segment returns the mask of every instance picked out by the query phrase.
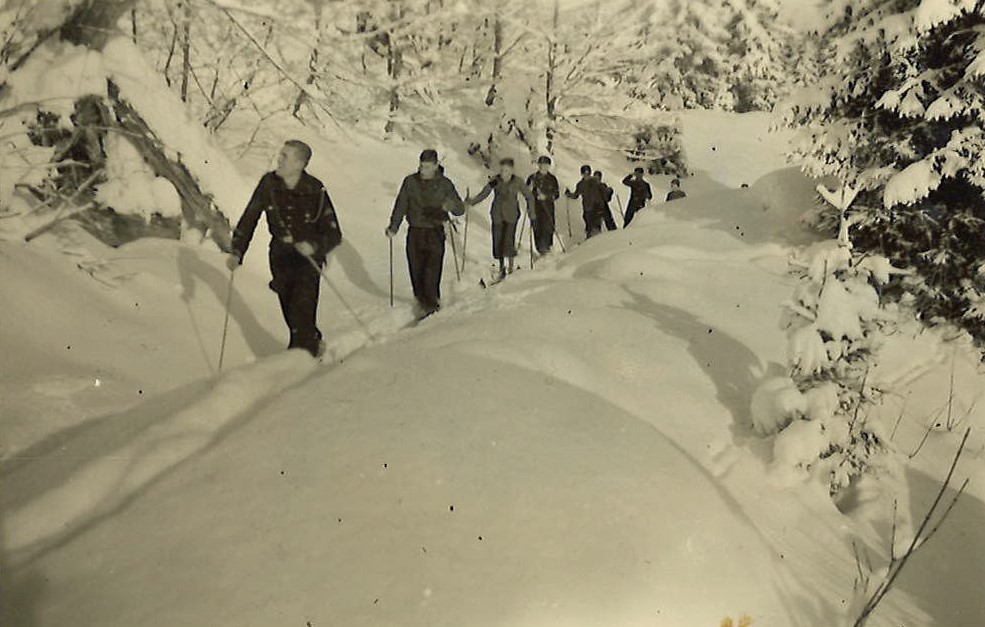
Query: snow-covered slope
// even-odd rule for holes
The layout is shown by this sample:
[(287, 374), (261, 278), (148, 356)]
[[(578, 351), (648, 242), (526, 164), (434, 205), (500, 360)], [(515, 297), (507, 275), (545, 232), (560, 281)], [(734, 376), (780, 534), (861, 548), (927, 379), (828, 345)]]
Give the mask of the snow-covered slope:
[[(750, 189), (695, 188), (688, 199), (649, 209), (627, 231), (601, 236), (557, 256), (485, 292), (474, 286), (487, 252), (481, 212), (472, 213), (473, 274), (456, 285), (450, 259), (446, 271), (447, 308), (415, 329), (395, 332), (407, 315), (409, 290), (402, 262), (397, 264), (398, 309), (386, 306), (387, 249), (380, 232), (399, 178), (414, 164), (419, 147), (354, 140), (344, 147), (317, 142), (313, 171), (330, 185), (351, 247), (334, 258), (320, 312), (335, 362), (318, 365), (302, 355), (276, 354), (283, 333), (265, 275), (261, 240), (236, 280), (227, 373), (212, 377), (226, 285), (219, 255), (192, 243), (140, 242), (111, 253), (86, 240), (77, 240), (89, 278), (49, 239), (39, 248), (3, 241), (2, 353), (5, 447), (11, 416), (19, 427), (3, 464), (4, 625), (530, 625), (715, 625), (747, 614), (758, 625), (841, 625), (855, 574), (852, 540), (879, 557), (885, 537), (837, 510), (821, 487), (782, 481), (770, 471), (769, 445), (748, 429), (750, 397), (761, 379), (783, 367), (784, 340), (777, 327), (779, 305), (793, 289), (785, 268), (790, 247), (809, 238), (795, 224), (811, 197), (811, 185), (794, 172), (734, 172), (734, 162), (706, 161), (707, 180), (750, 180)], [(982, 487), (974, 485), (938, 538), (956, 581), (926, 586), (916, 574), (900, 583), (872, 625), (979, 625), (985, 612), (972, 588), (981, 558)], [(926, 405), (943, 401), (939, 339), (910, 354), (902, 373), (918, 393), (909, 406), (918, 418)], [(88, 407), (93, 418), (53, 433), (28, 386), (50, 384), (61, 373), (81, 387), (48, 393), (67, 426), (71, 407)], [(954, 434), (935, 433), (911, 489), (924, 496), (948, 454)], [(960, 349), (959, 397), (968, 402), (981, 374)], [(453, 156), (445, 163), (462, 188), (481, 174)], [(922, 435), (916, 418), (900, 426), (900, 448)], [(982, 470), (981, 437), (976, 434), (965, 474)], [(946, 579), (930, 545), (920, 571)], [(133, 405), (130, 388), (159, 380), (146, 398)], [(963, 419), (980, 427), (983, 411), (973, 409)], [(262, 170), (262, 159), (243, 164), (250, 175)], [(114, 381), (95, 388), (94, 372)]]

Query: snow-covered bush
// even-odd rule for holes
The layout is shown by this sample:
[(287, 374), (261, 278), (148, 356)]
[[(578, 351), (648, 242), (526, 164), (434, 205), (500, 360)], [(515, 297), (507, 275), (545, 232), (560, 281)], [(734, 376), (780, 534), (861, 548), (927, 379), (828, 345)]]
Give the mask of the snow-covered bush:
[(851, 240), (859, 251), (881, 254), (898, 266), (917, 270), (885, 295), (909, 297), (926, 322), (947, 319), (961, 324), (981, 341), (985, 341), (985, 319), (976, 305), (985, 293), (985, 101), (985, 4), (968, 0), (866, 0), (861, 2), (829, 1), (830, 18), (827, 75), (821, 82), (804, 90), (782, 107), (784, 121), (798, 130), (792, 151), (807, 173), (818, 177), (833, 176), (859, 189)]
[(839, 238), (812, 245), (791, 261), (792, 272), (800, 279), (791, 300), (786, 304), (782, 323), (787, 333), (790, 377), (766, 381), (753, 399), (754, 426), (761, 434), (777, 433), (774, 443), (774, 462), (780, 469), (801, 468), (826, 481), (832, 494), (844, 488), (869, 468), (887, 462), (888, 444), (881, 423), (870, 418), (868, 408), (879, 400), (880, 392), (868, 377), (880, 349), (883, 328), (893, 322), (880, 306), (879, 291), (898, 273), (885, 258), (855, 253), (848, 235), (852, 219), (847, 210), (854, 198), (854, 191), (845, 187), (840, 194), (823, 193), (837, 204), (842, 218)]

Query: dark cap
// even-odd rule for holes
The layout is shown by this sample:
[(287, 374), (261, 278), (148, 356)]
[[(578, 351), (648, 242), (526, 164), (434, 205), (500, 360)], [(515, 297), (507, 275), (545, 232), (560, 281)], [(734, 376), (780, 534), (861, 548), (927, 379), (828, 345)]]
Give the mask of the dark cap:
[(600, 179), (603, 177), (603, 173), (600, 171), (595, 171), (594, 174), (595, 177)]
[(507, 165), (511, 166), (511, 167), (515, 165), (514, 160), (514, 159), (508, 157), (504, 158), (503, 158), (499, 161), (500, 165)]
[(634, 173), (638, 174), (642, 174), (644, 173), (644, 169), (641, 167), (637, 167), (634, 169)]
[(546, 156), (540, 156), (538, 160), (538, 164), (544, 164), (551, 165), (552, 161), (550, 157)]
[(420, 162), (425, 162), (438, 163), (438, 154), (436, 150), (432, 149), (426, 149), (421, 152), (420, 157)]
[(592, 169), (590, 165), (582, 165), (580, 169), (581, 174), (592, 174)]

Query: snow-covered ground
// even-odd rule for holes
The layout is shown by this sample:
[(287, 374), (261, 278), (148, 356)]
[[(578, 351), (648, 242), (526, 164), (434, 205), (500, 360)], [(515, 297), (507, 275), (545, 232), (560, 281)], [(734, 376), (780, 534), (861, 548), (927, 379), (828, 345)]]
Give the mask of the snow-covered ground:
[[(777, 319), (794, 286), (786, 265), (791, 250), (813, 239), (796, 221), (813, 200), (813, 185), (781, 164), (782, 138), (766, 135), (766, 116), (686, 115), (685, 144), (698, 176), (684, 182), (690, 198), (649, 208), (630, 229), (584, 242), (561, 229), (570, 253), (546, 259), (488, 291), (476, 287), (489, 265), (485, 209), (471, 211), (466, 276), (456, 284), (450, 249), (445, 272), (446, 309), (414, 329), (397, 331), (409, 317), (410, 297), (401, 241), (395, 241), (397, 309), (388, 308), (388, 252), (382, 229), (400, 179), (414, 167), (420, 146), (353, 138), (337, 143), (291, 128), (316, 148), (312, 172), (328, 184), (348, 241), (333, 257), (319, 313), (332, 356), (325, 365), (279, 350), (286, 337), (266, 274), (263, 232), (235, 280), (225, 372), (215, 373), (228, 279), (219, 253), (197, 242), (141, 241), (110, 251), (69, 226), (28, 245), (7, 238), (1, 244), (0, 350), (3, 404), (4, 625), (306, 625), (715, 626), (744, 615), (764, 626), (843, 625), (856, 571), (852, 541), (866, 549), (876, 567), (884, 561), (891, 513), (860, 502), (833, 504), (823, 487), (774, 473), (770, 442), (750, 431), (750, 398), (761, 380), (783, 370), (785, 343)], [(973, 481), (942, 530), (914, 560), (871, 624), (955, 627), (985, 625), (980, 583), (985, 556), (985, 458), (982, 366), (969, 346), (929, 332), (890, 339), (885, 380), (899, 384), (881, 411), (891, 424), (903, 413), (893, 441), (905, 454), (915, 451), (929, 425), (939, 424), (907, 467), (910, 513), (918, 518), (932, 498), (966, 424), (976, 427), (958, 474)], [(461, 189), (476, 190), (483, 174), (451, 150), (444, 164)], [(260, 149), (240, 161), (243, 185), (264, 171), (266, 152)], [(563, 183), (572, 182), (583, 155), (570, 154), (558, 171)], [(958, 423), (949, 431), (939, 409), (949, 406)], [(609, 164), (609, 179), (620, 178), (626, 164)], [(653, 191), (661, 197), (667, 180), (655, 178)]]

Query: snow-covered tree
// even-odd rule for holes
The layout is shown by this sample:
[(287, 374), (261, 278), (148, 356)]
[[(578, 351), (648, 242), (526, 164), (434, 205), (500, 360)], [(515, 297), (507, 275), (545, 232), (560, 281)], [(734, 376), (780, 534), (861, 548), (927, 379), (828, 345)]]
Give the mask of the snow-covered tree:
[(793, 151), (807, 173), (820, 177), (831, 176), (861, 191), (854, 207), (853, 243), (861, 250), (884, 254), (897, 266), (910, 266), (918, 272), (902, 284), (927, 322), (942, 318), (960, 322), (980, 340), (985, 339), (985, 321), (978, 306), (985, 290), (985, 37), (985, 4), (979, 0), (870, 0), (850, 3), (839, 0), (828, 2), (833, 42), (828, 50), (827, 76), (817, 85), (798, 94), (784, 106), (784, 120), (798, 130)]
[(891, 459), (883, 424), (870, 417), (869, 410), (881, 395), (870, 377), (884, 336), (883, 327), (892, 321), (880, 305), (879, 292), (897, 272), (885, 257), (856, 254), (848, 234), (851, 223), (848, 211), (858, 191), (845, 186), (836, 193), (821, 187), (820, 191), (842, 217), (838, 237), (812, 246), (792, 260), (791, 267), (799, 282), (792, 299), (786, 305), (782, 324), (787, 332), (789, 376), (768, 381), (758, 390), (753, 403), (754, 426), (761, 434), (777, 434), (773, 444), (775, 462), (781, 469), (802, 468), (825, 482), (833, 495), (847, 486), (872, 466), (886, 466)]
[(788, 82), (791, 68), (791, 29), (778, 17), (777, 0), (674, 0), (668, 3), (649, 6), (632, 28), (639, 39), (644, 63), (637, 67), (633, 79), (637, 84), (637, 95), (664, 108), (709, 108), (741, 111), (770, 109)]
[(788, 75), (791, 69), (791, 31), (778, 19), (779, 9), (777, 0), (732, 0), (729, 4), (731, 15), (726, 24), (727, 33), (726, 48), (731, 66), (727, 72), (735, 112), (771, 109), (789, 79)]

